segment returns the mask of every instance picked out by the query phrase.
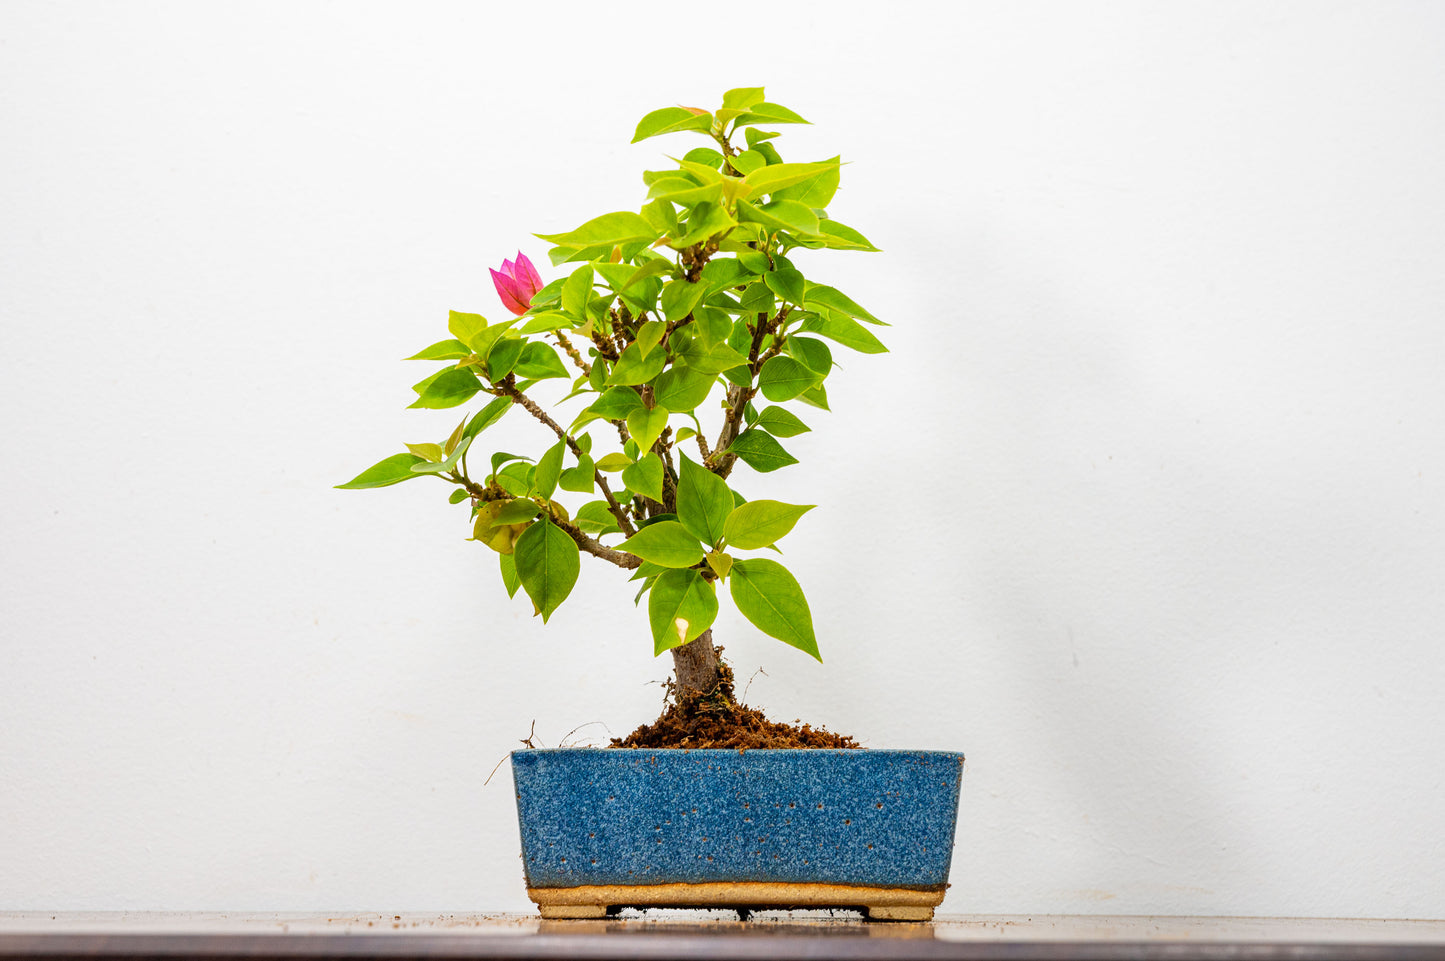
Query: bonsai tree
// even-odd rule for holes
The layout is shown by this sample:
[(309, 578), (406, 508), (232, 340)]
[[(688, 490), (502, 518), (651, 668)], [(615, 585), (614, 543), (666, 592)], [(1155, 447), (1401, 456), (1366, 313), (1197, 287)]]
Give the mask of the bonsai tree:
[[(498, 554), (501, 577), (511, 597), (521, 588), (544, 623), (574, 589), (582, 553), (631, 573), (639, 604), (645, 595), (655, 655), (672, 652), (674, 700), (732, 695), (710, 635), (723, 587), (740, 612), (762, 632), (819, 658), (809, 605), (793, 573), (767, 553), (812, 506), (746, 498), (730, 485), (739, 466), (763, 475), (797, 463), (780, 441), (810, 430), (795, 405), (827, 410), (826, 381), (834, 365), (831, 344), (869, 354), (886, 350), (866, 325), (882, 323), (835, 287), (808, 278), (800, 266), (808, 250), (877, 250), (857, 231), (829, 217), (827, 209), (839, 186), (840, 159), (785, 162), (768, 126), (808, 122), (754, 88), (730, 89), (715, 112), (675, 105), (643, 116), (631, 141), (683, 132), (705, 140), (663, 169), (643, 172), (646, 198), (640, 209), (602, 214), (567, 232), (543, 235), (556, 276), (548, 282), (521, 252), (490, 273), (508, 317), (492, 322), (478, 313), (450, 312), (447, 337), (408, 359), (442, 362), (441, 368), (415, 385), (415, 408), (458, 408), (481, 396), (490, 400), (439, 442), (413, 444), (362, 472), (342, 489), (378, 488), (430, 476), (451, 485), (450, 502), (468, 505), (472, 538)], [(538, 422), (540, 445), (532, 456), (498, 451), (478, 457), (478, 437), (515, 409)], [(537, 399), (550, 380), (569, 387), (551, 404)]]

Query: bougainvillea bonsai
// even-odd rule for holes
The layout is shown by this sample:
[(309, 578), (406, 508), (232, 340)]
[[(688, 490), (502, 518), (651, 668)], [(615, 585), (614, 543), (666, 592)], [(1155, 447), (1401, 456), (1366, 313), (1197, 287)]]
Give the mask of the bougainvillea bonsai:
[[(811, 508), (770, 499), (747, 499), (731, 484), (738, 464), (762, 475), (797, 463), (780, 441), (810, 430), (790, 404), (828, 410), (826, 380), (834, 365), (830, 343), (868, 354), (886, 350), (867, 325), (882, 322), (835, 287), (804, 276), (802, 252), (820, 250), (876, 251), (859, 232), (831, 218), (826, 210), (839, 186), (840, 159), (785, 162), (767, 126), (808, 122), (754, 88), (730, 89), (714, 112), (679, 106), (652, 111), (640, 120), (632, 142), (683, 131), (706, 139), (667, 168), (643, 173), (648, 195), (640, 210), (602, 214), (565, 233), (541, 234), (558, 275), (548, 283), (522, 252), (490, 274), (509, 317), (493, 322), (476, 313), (450, 312), (449, 336), (409, 359), (445, 363), (414, 387), (416, 408), (454, 408), (485, 394), (490, 400), (439, 443), (409, 444), (340, 488), (378, 488), (426, 476), (452, 484), (451, 502), (469, 504), (472, 537), (499, 554), (501, 576), (512, 597), (520, 587), (544, 622), (567, 598), (578, 577), (582, 552), (630, 572), (646, 602), (655, 654), (672, 651), (672, 704), (732, 702), (731, 685), (710, 636), (723, 586), (738, 609), (759, 630), (817, 658), (819, 653), (809, 606), (794, 574), (767, 553)], [(477, 458), (479, 436), (516, 407), (536, 421), (548, 445), (533, 457), (499, 451)], [(537, 400), (552, 380), (571, 388), (549, 404)]]

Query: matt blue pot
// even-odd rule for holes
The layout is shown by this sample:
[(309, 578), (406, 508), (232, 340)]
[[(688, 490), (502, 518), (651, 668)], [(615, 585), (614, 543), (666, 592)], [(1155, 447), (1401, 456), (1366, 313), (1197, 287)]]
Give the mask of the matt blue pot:
[(528, 889), (547, 917), (597, 916), (627, 906), (857, 906), (879, 917), (912, 916), (940, 902), (948, 881), (964, 756), (948, 752), (872, 750), (690, 750), (559, 749), (517, 751), (511, 755)]

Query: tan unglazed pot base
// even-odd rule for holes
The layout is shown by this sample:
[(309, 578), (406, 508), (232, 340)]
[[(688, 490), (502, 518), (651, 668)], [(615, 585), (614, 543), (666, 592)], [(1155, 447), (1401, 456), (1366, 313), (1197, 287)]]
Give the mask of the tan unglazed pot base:
[(944, 896), (944, 891), (818, 883), (734, 882), (674, 883), (650, 885), (589, 885), (560, 888), (528, 888), (528, 896), (537, 904), (543, 919), (581, 919), (602, 918), (623, 908), (684, 908), (765, 909), (846, 908), (861, 909), (869, 920), (930, 921)]

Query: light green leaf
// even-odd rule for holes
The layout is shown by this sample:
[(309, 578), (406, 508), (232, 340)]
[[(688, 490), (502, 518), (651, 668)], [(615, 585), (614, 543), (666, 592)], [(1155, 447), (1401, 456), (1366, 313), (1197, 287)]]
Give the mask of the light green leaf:
[(773, 191), (773, 199), (785, 199), (799, 202), (810, 208), (826, 208), (836, 193), (840, 180), (840, 156), (826, 162), (826, 166), (808, 178), (788, 186)]
[(616, 518), (611, 512), (608, 503), (603, 500), (594, 500), (583, 505), (577, 511), (574, 519), (578, 526), (588, 533), (599, 535), (620, 531)]
[(662, 521), (642, 528), (620, 546), (619, 550), (667, 568), (687, 568), (701, 562), (704, 556), (704, 551), (697, 538), (681, 524), (675, 521)]
[(586, 307), (591, 297), (593, 281), (593, 269), (591, 264), (583, 264), (571, 273), (564, 284), (560, 296), (560, 302), (563, 312), (581, 322), (587, 320)]
[(781, 407), (775, 406), (769, 406), (763, 410), (759, 416), (755, 426), (766, 431), (776, 437), (790, 437), (810, 431), (809, 427), (791, 412)]
[(547, 311), (528, 316), (527, 322), (518, 329), (521, 334), (543, 333), (576, 326), (577, 320), (563, 313), (555, 311)]
[(713, 182), (700, 184), (680, 172), (674, 175), (663, 177), (651, 183), (647, 197), (651, 201), (659, 201), (686, 206), (691, 206), (705, 202), (716, 203), (720, 201), (722, 196), (722, 182)]
[(580, 571), (579, 548), (572, 538), (544, 516), (541, 520), (529, 526), (516, 540), (513, 553), (517, 574), (521, 583), (545, 623), (550, 616), (571, 592)]
[(517, 574), (513, 555), (508, 553), (499, 553), (501, 576), (509, 598), (514, 597), (520, 586), (520, 580)]
[(662, 371), (667, 362), (667, 355), (665, 351), (652, 350), (644, 357), (638, 344), (634, 342), (622, 352), (616, 365), (607, 381), (609, 385), (620, 386), (640, 385), (652, 380)]
[(830, 373), (833, 366), (832, 352), (824, 342), (810, 337), (792, 336), (787, 339), (787, 351), (815, 373), (820, 379)]
[(706, 401), (716, 379), (714, 374), (696, 370), (688, 366), (674, 366), (658, 376), (654, 384), (654, 394), (657, 403), (671, 411), (684, 412), (691, 411)]
[(642, 408), (643, 403), (639, 394), (629, 387), (613, 387), (606, 390), (588, 409), (602, 417), (611, 420), (624, 420), (632, 411)]
[(413, 444), (409, 443), (405, 445), (411, 453), (415, 454), (427, 461), (434, 463), (440, 463), (445, 457), (441, 446), (434, 443)]
[(690, 460), (686, 455), (680, 454), (679, 474), (676, 503), (678, 520), (689, 532), (709, 546), (717, 544), (723, 537), (726, 520), (734, 506), (734, 499), (725, 481), (704, 467)]
[(880, 325), (888, 326), (844, 294), (832, 287), (823, 285), (811, 285), (806, 292), (804, 306), (811, 310), (815, 310), (819, 307), (826, 307), (851, 317)]
[(502, 337), (495, 342), (486, 356), (486, 365), (488, 378), (495, 383), (500, 381), (510, 372), (521, 357), (525, 344), (520, 339), (512, 337)]
[(579, 460), (579, 464), (575, 467), (562, 470), (559, 480), (559, 485), (561, 489), (574, 492), (590, 494), (595, 490), (595, 465), (593, 459), (585, 453)]
[(769, 434), (754, 427), (743, 431), (727, 449), (759, 473), (767, 473), (798, 462), (796, 458), (786, 452), (778, 442)]
[(729, 90), (724, 93), (722, 103), (724, 107), (745, 110), (763, 102), (765, 98), (764, 87), (742, 87)]
[(650, 592), (648, 614), (654, 642), (655, 656), (692, 641), (709, 628), (716, 618), (718, 607), (715, 587), (697, 570), (674, 569), (665, 571), (654, 581)]
[(449, 311), (449, 319), (448, 328), (456, 339), (466, 344), (470, 344), (473, 336), (487, 327), (487, 320), (480, 314)]
[(471, 352), (461, 340), (451, 339), (438, 342), (407, 358), (407, 360), (447, 360), (460, 359), (468, 356)]
[(775, 293), (782, 302), (798, 305), (803, 303), (805, 283), (802, 273), (793, 268), (783, 268), (763, 274), (763, 279), (767, 287)]
[(809, 654), (820, 661), (811, 615), (806, 599), (796, 579), (780, 564), (765, 557), (734, 561), (728, 583), (734, 603), (749, 621), (765, 633)]
[(464, 403), (483, 388), (482, 383), (470, 369), (448, 368), (420, 383), (413, 388), (420, 396), (409, 408), (442, 409), (458, 406)]
[(724, 341), (714, 342), (709, 348), (704, 346), (702, 337), (697, 337), (682, 355), (688, 368), (710, 376), (748, 363), (747, 358)]
[(657, 239), (658, 234), (649, 222), (639, 214), (631, 211), (619, 211), (594, 218), (568, 233), (548, 235), (536, 234), (539, 238), (558, 245), (576, 247), (618, 245), (636, 242), (649, 243)]
[(656, 109), (644, 116), (638, 124), (631, 142), (636, 143), (648, 138), (667, 133), (690, 130), (707, 132), (713, 123), (711, 113), (695, 113), (690, 109), (679, 106)]
[(822, 220), (820, 224), (820, 232), (824, 238), (824, 244), (827, 248), (876, 252), (880, 250), (860, 233), (852, 228), (833, 220)]
[(474, 437), (499, 420), (511, 407), (513, 400), (509, 395), (495, 399), (475, 415), (468, 422), (463, 434), (467, 437)]
[(513, 368), (515, 372), (523, 377), (537, 380), (552, 378), (564, 378), (568, 376), (568, 372), (554, 349), (547, 344), (540, 341), (534, 341), (526, 344), (521, 356)]
[(667, 326), (665, 322), (656, 320), (644, 322), (639, 328), (635, 339), (643, 358), (658, 344), (665, 333)]
[(793, 505), (773, 500), (760, 499), (748, 502), (734, 509), (724, 526), (728, 545), (743, 549), (757, 549), (769, 547), (791, 531), (799, 518), (808, 511), (813, 509), (813, 505)]
[(687, 317), (702, 299), (707, 290), (703, 283), (693, 283), (683, 279), (671, 281), (664, 286), (661, 293), (660, 304), (666, 319), (671, 322), (677, 322)]
[(425, 462), (423, 458), (411, 453), (399, 453), (386, 458), (362, 472), (350, 481), (341, 485), (334, 485), (338, 489), (369, 489), (390, 486), (422, 475), (411, 472), (412, 466)]
[(791, 110), (778, 104), (764, 102), (753, 105), (749, 108), (749, 112), (736, 119), (735, 126), (758, 123), (787, 123), (808, 124), (809, 122)]
[(629, 433), (638, 446), (639, 450), (644, 452), (650, 450), (666, 427), (669, 411), (665, 406), (656, 406), (650, 410), (643, 408), (638, 408), (627, 415), (626, 422)]
[(874, 334), (851, 318), (838, 314), (820, 314), (807, 318), (798, 329), (803, 332), (815, 333), (855, 350), (865, 353), (872, 354), (887, 352), (887, 349)]
[(799, 361), (791, 357), (781, 355), (770, 358), (763, 366), (757, 378), (763, 395), (770, 401), (779, 402), (793, 399), (816, 384), (819, 379), (819, 375)]
[(772, 194), (785, 188), (814, 181), (819, 175), (831, 170), (836, 171), (839, 165), (839, 159), (835, 158), (829, 161), (814, 163), (789, 163), (773, 164), (757, 169), (744, 177), (744, 183), (753, 188), (755, 194)]
[(596, 470), (609, 473), (623, 470), (632, 464), (633, 460), (621, 452), (611, 452), (594, 461)]
[(649, 452), (622, 471), (621, 478), (625, 486), (631, 491), (656, 501), (661, 501), (663, 494), (664, 466), (656, 452)]
[[(487, 527), (492, 528), (528, 522), (539, 513), (540, 509), (537, 504), (524, 498), (515, 498), (504, 502), (490, 516), (490, 522)], [(478, 514), (479, 519), (487, 515)]]
[(555, 491), (560, 477), (562, 461), (566, 448), (565, 442), (560, 440), (545, 452), (537, 463), (533, 483), (538, 495), (544, 499), (550, 499)]
[(726, 579), (729, 573), (734, 560), (729, 554), (719, 551), (711, 551), (705, 557), (706, 562), (719, 579)]

